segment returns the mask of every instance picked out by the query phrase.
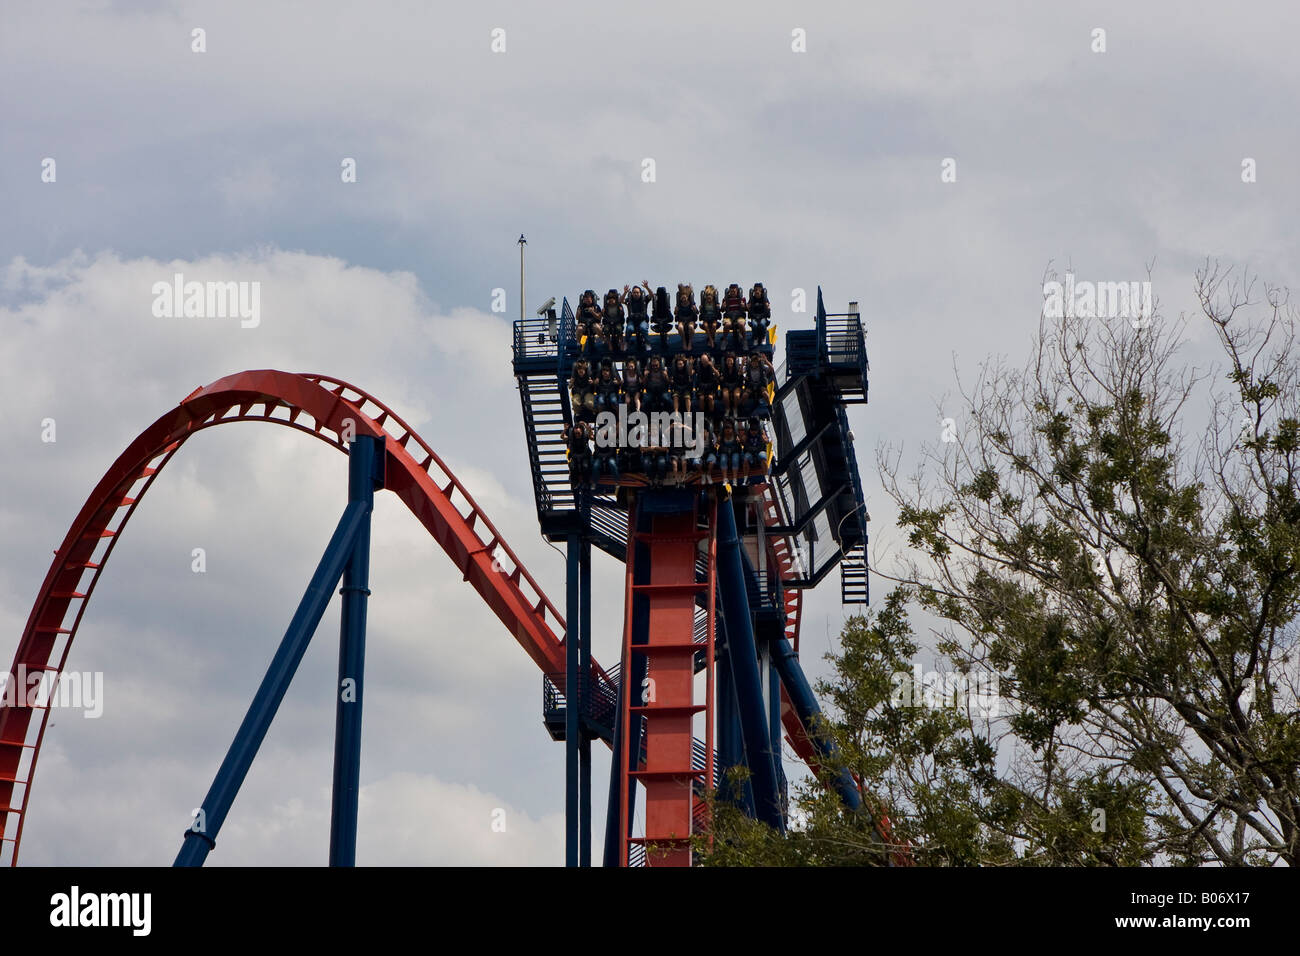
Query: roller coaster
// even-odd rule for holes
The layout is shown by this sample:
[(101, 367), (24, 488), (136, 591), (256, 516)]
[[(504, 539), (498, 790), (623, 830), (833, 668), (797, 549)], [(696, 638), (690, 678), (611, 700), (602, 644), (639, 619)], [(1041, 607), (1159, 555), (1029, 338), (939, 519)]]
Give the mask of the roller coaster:
[[(375, 492), (388, 489), (400, 498), (542, 672), (542, 718), (550, 737), (566, 744), (566, 864), (591, 865), (591, 744), (600, 739), (613, 750), (603, 857), (604, 865), (691, 865), (693, 838), (708, 831), (708, 796), (714, 792), (779, 830), (787, 827), (788, 799), (781, 758), (781, 737), (816, 771), (834, 746), (818, 731), (818, 706), (798, 661), (801, 596), (839, 566), (844, 603), (867, 603), (866, 512), (845, 406), (866, 401), (868, 369), (863, 326), (857, 310), (828, 315), (818, 288), (815, 328), (787, 332), (784, 364), (777, 371), (769, 408), (776, 456), (759, 479), (716, 485), (651, 486), (633, 479), (588, 487), (574, 478), (563, 435), (575, 418), (567, 383), (585, 344), (567, 300), (560, 311), (514, 323), (513, 356), (539, 525), (544, 538), (567, 546), (566, 610), (562, 616), (461, 482), (417, 433), (379, 399), (338, 378), (271, 370), (244, 371), (197, 389), (143, 431), (109, 467), (72, 523), (48, 570), (16, 650), (9, 674), (61, 675), (95, 587), (130, 517), (178, 447), (200, 430), (232, 422), (259, 421), (288, 426), (334, 446), (349, 458), (349, 501), (209, 791), (182, 837), (176, 866), (203, 864), (335, 589), (341, 582), (342, 612), (329, 863), (355, 864), (371, 511)], [(0, 701), (0, 862), (16, 866), (50, 707), (20, 695)], [(591, 657), (591, 559), (593, 547), (626, 564), (625, 619), (621, 660), (607, 671)], [(851, 809), (863, 802), (855, 781), (844, 773), (832, 783)], [(883, 845), (888, 842), (888, 819), (881, 814), (873, 821)], [(665, 332), (658, 345), (668, 352), (681, 344)], [(637, 799), (644, 799), (643, 823), (637, 828)], [(760, 347), (770, 356), (775, 333)], [(739, 783), (730, 768), (748, 770)]]

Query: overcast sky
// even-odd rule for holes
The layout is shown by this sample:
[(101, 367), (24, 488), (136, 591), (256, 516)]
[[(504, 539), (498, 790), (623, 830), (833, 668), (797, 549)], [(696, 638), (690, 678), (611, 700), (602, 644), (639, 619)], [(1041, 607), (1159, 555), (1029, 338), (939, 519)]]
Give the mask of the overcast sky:
[[(823, 287), (833, 312), (861, 301), (872, 364), (871, 404), (851, 411), (878, 549), (897, 542), (874, 468), (876, 444), (902, 445), (906, 462), (940, 434), (938, 402), (990, 352), (1021, 362), (1037, 327), (1048, 265), (1097, 281), (1152, 280), (1165, 314), (1193, 311), (1192, 273), (1207, 256), (1296, 285), (1297, 7), (1287, 2), (954, 3), (779, 3), (4, 3), (0, 16), (0, 656), (9, 662), (54, 551), (91, 488), (132, 438), (196, 387), (249, 367), (323, 372), (359, 384), (402, 414), (457, 472), (556, 602), (563, 604), (563, 559), (538, 536), (509, 352), (509, 318), (518, 313), (518, 234), (529, 237), (528, 308), (590, 287), (765, 282), (781, 328), (811, 327), (811, 315), (790, 313), (791, 290)], [(103, 717), (55, 711), (43, 749), (21, 856), (25, 864), (170, 863), (346, 501), (346, 462), (336, 451), (288, 430), (243, 423), (203, 432), (181, 448), (127, 528), (82, 623), (68, 669), (105, 673)], [(537, 669), (396, 498), (380, 495), (375, 514), (358, 861), (364, 864), (556, 864), (563, 860), (563, 750), (542, 729)], [(334, 600), (209, 860), (214, 864), (322, 864), (327, 854), (338, 599)], [(154, 317), (152, 285), (178, 272), (190, 279), (261, 282), (261, 321)], [(832, 578), (812, 597), (803, 632), (804, 664), (813, 677), (845, 616)], [(621, 632), (621, 567), (597, 557), (596, 657), (613, 664)], [(605, 752), (597, 752), (596, 845), (603, 827)], [(496, 287), (507, 289), (507, 314), (490, 311)], [(341, 182), (344, 158), (356, 160), (356, 183)], [(202, 547), (208, 570), (193, 573), (191, 551)], [(45, 418), (57, 422), (56, 442), (41, 441)], [(205, 30), (206, 53), (192, 52), (194, 28)], [(506, 810), (506, 833), (492, 831), (494, 809)], [(1243, 160), (1254, 159), (1257, 182), (1242, 182)], [(940, 179), (946, 158), (955, 159), (956, 182)]]

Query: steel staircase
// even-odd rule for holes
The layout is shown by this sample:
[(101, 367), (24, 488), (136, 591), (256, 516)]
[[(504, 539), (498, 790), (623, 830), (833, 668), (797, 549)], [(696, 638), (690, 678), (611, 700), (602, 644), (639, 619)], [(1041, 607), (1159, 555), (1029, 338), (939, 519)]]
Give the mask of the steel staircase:
[(846, 550), (840, 564), (841, 580), (841, 598), (844, 605), (869, 603), (868, 572), (865, 545), (857, 545)]
[(570, 477), (565, 444), (562, 434), (566, 421), (566, 396), (554, 375), (519, 376), (519, 388), (531, 471), (539, 520), (544, 521), (555, 513), (576, 510), (576, 501)]

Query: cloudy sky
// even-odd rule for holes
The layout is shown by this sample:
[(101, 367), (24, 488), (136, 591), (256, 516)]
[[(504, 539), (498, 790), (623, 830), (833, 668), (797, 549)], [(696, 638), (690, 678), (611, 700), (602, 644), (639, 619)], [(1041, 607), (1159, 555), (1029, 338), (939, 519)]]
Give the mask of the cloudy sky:
[[(871, 405), (851, 412), (881, 559), (897, 543), (873, 467), (878, 443), (902, 445), (906, 461), (939, 436), (944, 394), (990, 352), (1021, 361), (1037, 324), (1048, 267), (1107, 282), (1151, 278), (1164, 314), (1193, 312), (1192, 273), (1208, 257), (1296, 285), (1298, 11), (1288, 2), (907, 4), (309, 3), (9, 2), (0, 9), (0, 655), (9, 661), (52, 555), (91, 488), (132, 437), (196, 387), (247, 367), (323, 372), (361, 385), (401, 413), (458, 473), (556, 602), (563, 602), (563, 561), (537, 534), (509, 352), (509, 316), (518, 314), (518, 234), (529, 237), (528, 303), (631, 282), (766, 282), (781, 327), (811, 327), (810, 315), (790, 313), (792, 290), (822, 287), (833, 310), (861, 301), (872, 362)], [(81, 625), (68, 668), (105, 673), (103, 717), (56, 711), (47, 734), (24, 838), (24, 863), (170, 863), (346, 500), (346, 464), (338, 453), (289, 430), (244, 424), (203, 432), (179, 451), (127, 528)], [(537, 670), (400, 503), (381, 495), (375, 513), (359, 863), (555, 864), (563, 860), (563, 749), (542, 730)], [(338, 600), (330, 609), (210, 857), (211, 864), (322, 864), (327, 848)], [(152, 286), (178, 272), (190, 279), (261, 282), (261, 321), (154, 317)], [(815, 677), (845, 614), (832, 579), (813, 596), (804, 631), (805, 666)], [(620, 567), (597, 558), (596, 655), (613, 663), (621, 629)], [(596, 756), (599, 845), (607, 758)], [(506, 288), (507, 314), (491, 312), (493, 288)], [(344, 158), (356, 160), (356, 182), (341, 181)], [(191, 551), (202, 547), (208, 569), (193, 573)], [(55, 419), (57, 441), (42, 441), (43, 419)], [(506, 810), (506, 832), (491, 829), (495, 809)]]

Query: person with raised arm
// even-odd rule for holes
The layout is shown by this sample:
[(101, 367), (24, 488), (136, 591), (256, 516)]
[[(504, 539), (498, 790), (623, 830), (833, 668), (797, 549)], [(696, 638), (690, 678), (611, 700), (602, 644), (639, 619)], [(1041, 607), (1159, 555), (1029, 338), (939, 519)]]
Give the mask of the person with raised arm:
[(641, 286), (624, 286), (624, 293), (621, 300), (627, 311), (627, 339), (630, 347), (635, 342), (635, 351), (644, 352), (648, 347), (649, 326), (648, 309), (652, 292), (647, 281), (643, 280)]

